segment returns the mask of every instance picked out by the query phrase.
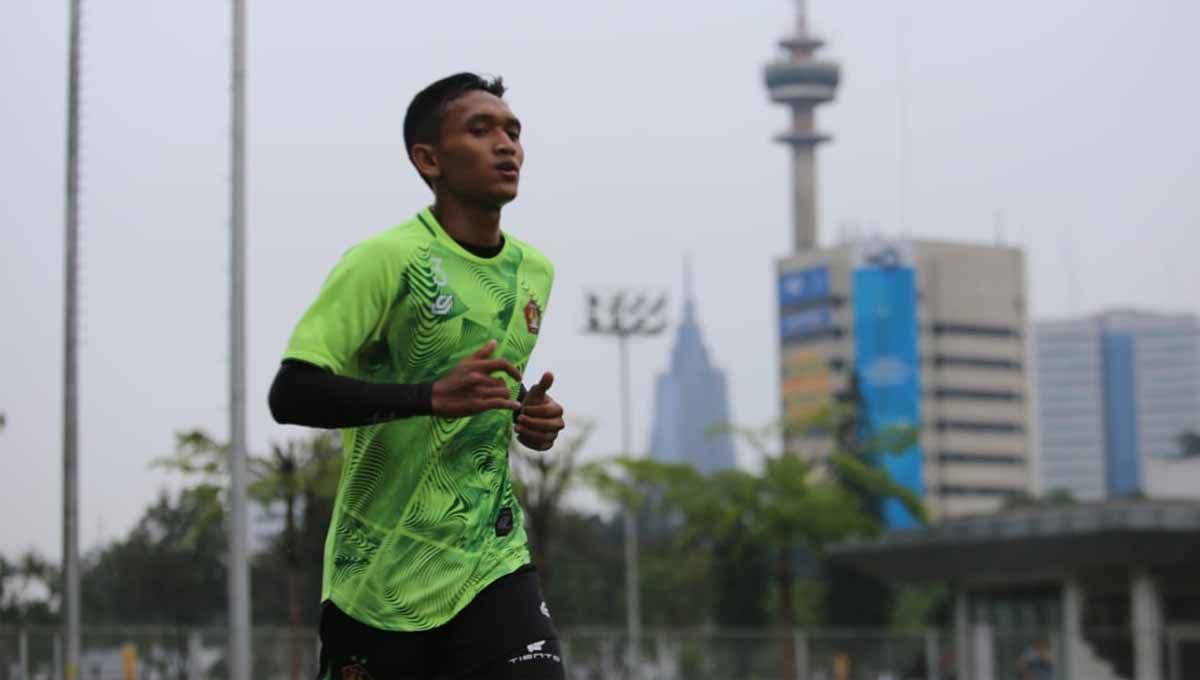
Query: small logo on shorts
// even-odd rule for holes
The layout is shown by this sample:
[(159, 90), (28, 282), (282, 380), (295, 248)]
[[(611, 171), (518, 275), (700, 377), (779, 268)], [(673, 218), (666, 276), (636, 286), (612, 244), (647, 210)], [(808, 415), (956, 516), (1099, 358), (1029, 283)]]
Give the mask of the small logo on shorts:
[(527, 329), (530, 333), (535, 335), (539, 334), (542, 312), (536, 301), (531, 299), (524, 308), (524, 313), (527, 325)]
[(520, 655), (509, 659), (507, 663), (516, 664), (527, 662), (549, 662), (561, 664), (561, 657), (555, 652), (553, 647), (549, 652), (545, 648), (549, 640), (541, 640), (527, 645), (527, 652)]
[(372, 680), (371, 676), (363, 665), (357, 663), (352, 665), (343, 667), (340, 673), (339, 680)]
[(550, 614), (547, 606), (545, 602), (543, 601), (540, 606), (540, 611), (545, 617), (550, 618)]

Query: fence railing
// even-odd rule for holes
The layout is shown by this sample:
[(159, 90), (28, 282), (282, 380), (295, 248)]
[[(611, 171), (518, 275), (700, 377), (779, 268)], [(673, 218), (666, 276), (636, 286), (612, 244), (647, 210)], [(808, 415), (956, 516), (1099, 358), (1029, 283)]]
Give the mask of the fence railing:
[[(1047, 676), (1059, 680), (1098, 680), (1081, 676), (1067, 667), (1062, 635), (1054, 632), (977, 630), (966, 643), (972, 647), (961, 660), (954, 633), (944, 630), (905, 631), (804, 629), (789, 635), (759, 630), (649, 630), (639, 641), (641, 665), (636, 680), (779, 680), (783, 668), (791, 668), (795, 680), (1021, 680), (1021, 665), (1040, 642), (1052, 668)], [(216, 680), (225, 678), (225, 634), (221, 629), (121, 627), (84, 628), (80, 670), (75, 680)], [(569, 680), (635, 680), (626, 663), (629, 640), (618, 628), (564, 628), (559, 632)], [(319, 649), (315, 630), (307, 629), (293, 635), (287, 628), (255, 628), (252, 643), (253, 677), (257, 680), (309, 680), (316, 679)], [(58, 628), (17, 628), (0, 626), (0, 680), (63, 680), (62, 645)], [(1162, 631), (1163, 680), (1200, 679), (1200, 628), (1173, 628)], [(1127, 642), (1113, 637), (1108, 648), (1119, 649)], [(1077, 670), (1094, 674), (1104, 665)]]

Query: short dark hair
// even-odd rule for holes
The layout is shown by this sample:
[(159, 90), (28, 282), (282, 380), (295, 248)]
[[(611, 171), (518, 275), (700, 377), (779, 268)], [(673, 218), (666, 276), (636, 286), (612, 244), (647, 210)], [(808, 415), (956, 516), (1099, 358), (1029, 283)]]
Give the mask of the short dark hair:
[(468, 72), (460, 72), (441, 79), (431, 84), (415, 95), (407, 110), (404, 122), (404, 139), (408, 156), (412, 162), (412, 147), (417, 144), (434, 144), (440, 135), (442, 122), (447, 106), (458, 98), (472, 91), (483, 91), (502, 98), (506, 90), (501, 77), (497, 76), (491, 78)]

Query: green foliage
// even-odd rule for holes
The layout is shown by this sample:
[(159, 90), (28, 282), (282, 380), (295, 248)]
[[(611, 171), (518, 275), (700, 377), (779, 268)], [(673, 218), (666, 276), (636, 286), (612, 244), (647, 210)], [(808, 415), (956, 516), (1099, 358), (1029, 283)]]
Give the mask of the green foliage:
[(224, 527), (224, 511), (215, 488), (209, 484), (183, 490), (174, 499), (164, 492), (146, 512), (127, 538), (112, 544), (89, 561), (82, 578), (83, 610), (89, 623), (181, 625), (216, 624), (224, 610), (226, 537)]
[(60, 569), (31, 550), (10, 561), (0, 554), (0, 623), (11, 624), (51, 624), (59, 622), (61, 585)]
[[(181, 473), (190, 484), (174, 496), (163, 492), (126, 538), (114, 542), (86, 560), (83, 576), (84, 613), (89, 623), (177, 625), (220, 624), (226, 607), (226, 534), (227, 448), (202, 431), (195, 430), (178, 434), (175, 452), (154, 462), (154, 467)], [(266, 507), (287, 507), (287, 530), (270, 543), (268, 551), (253, 557), (251, 569), (254, 621), (279, 624), (290, 621), (315, 625), (319, 615), (319, 595), (323, 547), (341, 467), (340, 439), (332, 433), (319, 433), (308, 438), (273, 446), (271, 457), (249, 457), (249, 497)]]
[(868, 574), (827, 562), (823, 569), (824, 590), (823, 595), (824, 620), (827, 625), (839, 628), (866, 627), (886, 627), (890, 622), (895, 596), (889, 584)]
[[(792, 626), (800, 628), (810, 628), (823, 625), (827, 618), (824, 609), (826, 584), (821, 578), (796, 578), (791, 587), (791, 606)], [(769, 618), (762, 625), (769, 625), (770, 621), (779, 619), (783, 610), (779, 599), (781, 595), (780, 583), (769, 579), (766, 583), (768, 589), (765, 610)]]
[(897, 630), (913, 630), (925, 627), (944, 627), (950, 625), (949, 609), (951, 604), (950, 590), (943, 584), (910, 586), (898, 589), (891, 615), (891, 627)]
[(559, 530), (565, 510), (563, 506), (564, 497), (576, 482), (579, 471), (579, 456), (596, 425), (585, 421), (580, 423), (573, 422), (570, 435), (557, 443), (550, 452), (534, 451), (521, 446), (514, 437), (510, 445), (510, 464), (513, 490), (525, 513), (525, 522), (534, 564), (538, 566), (543, 587), (552, 579), (556, 568), (556, 561), (549, 559), (549, 553), (556, 552), (554, 543), (560, 539)]
[[(882, 527), (877, 508), (886, 498), (896, 498), (922, 523), (928, 518), (920, 498), (897, 482), (877, 464), (879, 457), (904, 452), (918, 441), (916, 428), (891, 428), (865, 437), (854, 402), (828, 405), (804, 421), (751, 428), (727, 425), (709, 430), (714, 433), (732, 432), (749, 445), (764, 461), (761, 474), (732, 469), (705, 476), (688, 465), (663, 463), (648, 459), (619, 458), (587, 466), (583, 475), (596, 491), (617, 505), (673, 518), (677, 564), (705, 565), (709, 574), (697, 580), (721, 583), (721, 566), (740, 556), (751, 556), (772, 587), (753, 593), (763, 618), (770, 614), (785, 629), (824, 621), (858, 625), (887, 623), (893, 595), (886, 583), (848, 570), (826, 570), (823, 582), (795, 579), (797, 547), (819, 559), (830, 545), (850, 538), (876, 536)], [(832, 444), (800, 451), (790, 446), (795, 443), (823, 440)], [(791, 673), (790, 652), (781, 649), (781, 675)], [(713, 605), (727, 615), (729, 607), (718, 594)], [(789, 445), (780, 450), (770, 444), (779, 440)]]
[(620, 517), (607, 521), (601, 518), (564, 510), (560, 516), (560, 530), (557, 539), (546, 546), (546, 558), (554, 567), (554, 577), (542, 585), (556, 623), (561, 626), (592, 626), (596, 625), (619, 626), (624, 622), (623, 571), (623, 535), (620, 529)]
[(252, 480), (248, 485), (248, 495), (266, 507), (290, 497), (307, 496), (330, 499), (336, 496), (342, 466), (341, 445), (340, 437), (331, 432), (319, 432), (306, 438), (272, 445), (271, 457), (251, 457), (250, 467)]

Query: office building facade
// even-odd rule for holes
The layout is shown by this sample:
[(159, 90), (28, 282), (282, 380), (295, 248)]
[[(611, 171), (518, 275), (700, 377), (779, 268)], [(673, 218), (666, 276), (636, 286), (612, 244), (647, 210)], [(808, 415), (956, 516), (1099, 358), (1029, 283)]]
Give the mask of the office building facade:
[(1036, 349), (1041, 486), (1046, 492), (1061, 490), (1082, 501), (1146, 495), (1175, 495), (1169, 468), (1181, 456), (1180, 435), (1200, 430), (1200, 318), (1194, 315), (1165, 315), (1132, 310), (1116, 310), (1084, 318), (1039, 322), (1036, 326)]

